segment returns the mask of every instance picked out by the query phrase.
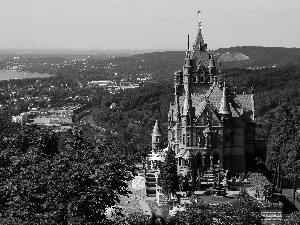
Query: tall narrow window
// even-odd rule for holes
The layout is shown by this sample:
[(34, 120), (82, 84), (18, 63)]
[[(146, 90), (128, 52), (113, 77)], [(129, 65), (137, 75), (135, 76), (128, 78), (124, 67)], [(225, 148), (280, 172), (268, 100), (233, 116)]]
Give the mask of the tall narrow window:
[(190, 145), (190, 135), (187, 135), (187, 145)]
[(185, 144), (185, 134), (183, 134), (183, 136), (182, 143)]

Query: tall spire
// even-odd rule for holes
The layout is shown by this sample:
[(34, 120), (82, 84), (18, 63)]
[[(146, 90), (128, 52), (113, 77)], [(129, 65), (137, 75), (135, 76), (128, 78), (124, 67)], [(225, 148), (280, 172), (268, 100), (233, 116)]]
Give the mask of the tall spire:
[(188, 47), (186, 53), (185, 63), (184, 67), (188, 69), (191, 67), (190, 56), (189, 41), (189, 33), (188, 35)]
[(197, 15), (198, 13), (198, 20), (199, 30), (201, 27), (201, 20), (200, 13), (203, 11), (198, 10)]
[(195, 71), (198, 69), (199, 65), (201, 65), (205, 68), (207, 68), (209, 63), (207, 48), (207, 44), (204, 41), (202, 34), (201, 27), (200, 10), (196, 13), (198, 13), (199, 20), (198, 21), (198, 31), (196, 39), (193, 46), (193, 50), (191, 53), (191, 59), (195, 60), (194, 61), (193, 66), (193, 71)]
[(229, 115), (231, 114), (230, 107), (227, 97), (226, 92), (226, 88), (225, 83), (224, 81), (223, 92), (223, 93), (220, 105), (219, 112), (221, 114), (225, 115)]

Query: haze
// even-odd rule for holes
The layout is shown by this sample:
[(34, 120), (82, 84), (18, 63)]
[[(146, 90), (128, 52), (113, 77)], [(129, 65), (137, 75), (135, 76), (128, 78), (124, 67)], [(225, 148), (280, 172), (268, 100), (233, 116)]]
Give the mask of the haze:
[(224, 47), (252, 45), (259, 46), (300, 47), (300, 21), (299, 17), (300, 5), (300, 0), (171, 0), (0, 0), (1, 27), (0, 48), (51, 48), (98, 49), (165, 49), (169, 50), (186, 49), (187, 45), (187, 35), (190, 34), (192, 42), (197, 34), (198, 18), (197, 11), (201, 9), (202, 32), (209, 49)]

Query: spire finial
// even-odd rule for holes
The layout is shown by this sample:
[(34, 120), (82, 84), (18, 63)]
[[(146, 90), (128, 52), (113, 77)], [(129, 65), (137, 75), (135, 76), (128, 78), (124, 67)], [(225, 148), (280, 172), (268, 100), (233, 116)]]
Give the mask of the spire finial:
[(200, 28), (201, 26), (201, 20), (200, 13), (203, 11), (198, 10), (197, 15), (198, 13), (198, 22)]
[(189, 51), (189, 33), (188, 36), (188, 48), (187, 48)]

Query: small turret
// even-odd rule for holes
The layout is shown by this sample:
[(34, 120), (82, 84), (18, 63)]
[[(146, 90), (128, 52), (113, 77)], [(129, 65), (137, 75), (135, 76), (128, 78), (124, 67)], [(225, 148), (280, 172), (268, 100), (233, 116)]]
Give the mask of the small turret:
[(211, 55), (208, 67), (209, 71), (210, 80), (211, 84), (214, 80), (215, 75), (216, 77), (216, 69), (215, 60), (213, 56), (214, 55)]
[(225, 83), (224, 81), (223, 92), (223, 93), (221, 101), (219, 110), (219, 114), (226, 115), (231, 115), (230, 107), (228, 99), (226, 93), (226, 88)]
[(188, 150), (182, 158), (184, 159), (185, 163), (185, 165), (183, 169), (183, 175), (185, 176), (192, 173), (193, 170), (192, 169), (193, 166), (192, 163), (194, 157), (192, 153)]
[(158, 121), (157, 119), (153, 129), (152, 138), (152, 149), (155, 150), (159, 150), (161, 146), (162, 138), (162, 137), (159, 126)]
[(209, 71), (211, 75), (215, 75), (216, 73), (216, 69), (215, 60), (213, 56), (213, 54), (210, 59), (209, 65), (208, 68), (209, 66)]

